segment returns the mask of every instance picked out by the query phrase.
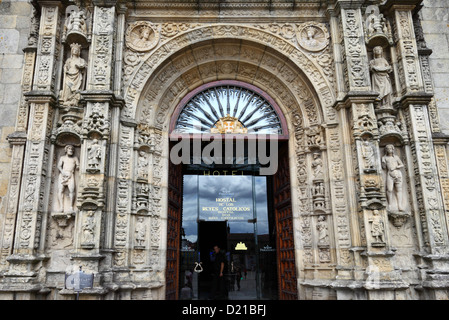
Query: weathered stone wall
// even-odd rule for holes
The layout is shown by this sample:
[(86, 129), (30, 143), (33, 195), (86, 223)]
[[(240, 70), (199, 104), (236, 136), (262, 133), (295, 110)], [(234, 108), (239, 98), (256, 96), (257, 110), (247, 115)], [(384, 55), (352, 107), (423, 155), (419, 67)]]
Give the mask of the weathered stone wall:
[(423, 7), (420, 12), (421, 22), (427, 47), (433, 50), (430, 60), (430, 67), (434, 84), (436, 105), (438, 107), (442, 131), (449, 135), (449, 84), (448, 80), (449, 74), (449, 1), (445, 0), (424, 0)]
[(17, 112), (21, 95), (21, 86), (24, 62), (24, 56), (23, 49), (27, 46), (30, 30), (32, 10), (32, 6), (28, 0), (0, 0), (0, 213), (0, 229), (3, 225), (2, 220), (5, 209), (4, 199), (7, 193), (8, 183), (10, 177), (11, 157), (11, 149), (6, 138), (8, 134), (12, 133), (16, 124)]

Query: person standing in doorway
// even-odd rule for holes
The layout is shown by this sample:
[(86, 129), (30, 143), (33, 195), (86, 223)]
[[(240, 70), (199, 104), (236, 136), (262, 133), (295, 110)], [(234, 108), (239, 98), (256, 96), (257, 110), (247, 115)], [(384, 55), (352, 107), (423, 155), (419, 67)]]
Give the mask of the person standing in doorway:
[(225, 254), (218, 245), (213, 246), (215, 260), (213, 261), (212, 270), (212, 282), (211, 287), (210, 298), (214, 300), (222, 300), (227, 298), (224, 275), (226, 272), (226, 258)]

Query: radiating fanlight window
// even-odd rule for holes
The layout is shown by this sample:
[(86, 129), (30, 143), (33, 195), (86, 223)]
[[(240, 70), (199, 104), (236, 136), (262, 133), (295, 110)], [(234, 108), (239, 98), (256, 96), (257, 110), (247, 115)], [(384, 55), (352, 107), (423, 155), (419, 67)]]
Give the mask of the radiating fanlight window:
[(278, 115), (275, 110), (266, 99), (259, 94), (249, 89), (235, 85), (220, 85), (203, 90), (204, 91), (198, 93), (189, 100), (181, 111), (177, 120), (175, 127), (175, 132), (180, 133), (216, 133), (269, 134), (283, 134), (280, 120)]

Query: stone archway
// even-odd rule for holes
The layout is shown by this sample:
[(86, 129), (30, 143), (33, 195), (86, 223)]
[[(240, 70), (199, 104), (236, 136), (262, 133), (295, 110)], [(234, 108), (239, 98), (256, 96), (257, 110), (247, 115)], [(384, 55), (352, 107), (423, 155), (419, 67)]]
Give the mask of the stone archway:
[[(311, 199), (311, 193), (315, 183), (314, 178), (306, 174), (313, 165), (312, 151), (319, 153), (319, 158), (327, 169), (326, 139), (338, 139), (338, 133), (335, 129), (332, 138), (326, 134), (322, 124), (327, 123), (336, 123), (336, 115), (331, 106), (332, 94), (315, 63), (309, 61), (306, 65), (307, 69), (315, 68), (311, 73), (312, 82), (296, 64), (281, 51), (275, 50), (270, 46), (251, 41), (238, 39), (230, 39), (223, 34), (223, 39), (198, 40), (170, 55), (164, 54), (161, 60), (157, 60), (157, 49), (144, 61), (130, 79), (126, 88), (126, 108), (123, 112), (119, 142), (118, 155), (119, 159), (130, 159), (130, 163), (136, 163), (138, 156), (137, 152), (143, 148), (149, 152), (148, 160), (153, 169), (148, 181), (154, 201), (151, 205), (151, 248), (148, 252), (150, 263), (160, 280), (165, 269), (166, 242), (167, 210), (168, 152), (168, 127), (171, 114), (178, 103), (188, 92), (205, 83), (221, 79), (233, 79), (250, 83), (260, 87), (276, 100), (286, 117), (291, 138), (289, 144), (290, 152), (289, 156), (292, 192), (293, 214), (293, 224), (295, 232), (297, 270), (301, 270), (304, 259), (309, 256), (311, 250), (319, 250), (306, 240), (311, 232), (310, 223), (316, 223), (314, 216), (305, 218), (300, 214), (309, 212), (314, 204)], [(135, 187), (119, 182), (117, 194), (136, 194)], [(118, 170), (118, 176), (132, 176), (132, 168), (124, 166)], [(326, 194), (321, 201), (323, 207), (329, 206), (330, 188), (326, 188)], [(331, 253), (327, 245), (329, 261), (335, 261), (335, 253)], [(329, 184), (329, 177), (326, 172), (321, 179), (324, 183)], [(295, 55), (296, 49), (292, 48), (290, 52), (293, 56), (306, 56), (300, 52)], [(316, 92), (315, 87), (320, 84), (316, 79), (322, 79), (320, 91)], [(328, 107), (323, 113), (319, 106), (324, 102)], [(330, 230), (333, 223), (329, 217), (326, 221)], [(129, 251), (128, 261), (132, 261), (133, 250)], [(125, 229), (126, 225), (116, 223), (116, 227)], [(126, 146), (134, 143), (134, 151)], [(329, 215), (332, 210), (328, 209), (324, 214)], [(118, 203), (126, 203), (118, 198)]]

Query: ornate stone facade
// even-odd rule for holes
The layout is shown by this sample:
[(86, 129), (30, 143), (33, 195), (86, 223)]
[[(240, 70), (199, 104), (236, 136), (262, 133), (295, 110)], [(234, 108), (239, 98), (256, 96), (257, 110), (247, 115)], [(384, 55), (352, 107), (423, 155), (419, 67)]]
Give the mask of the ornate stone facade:
[(8, 299), (19, 292), (28, 298), (73, 299), (75, 292), (64, 287), (64, 275), (80, 267), (94, 274), (94, 287), (82, 293), (91, 299), (163, 299), (167, 296), (168, 253), (170, 249), (169, 184), (170, 121), (177, 105), (188, 93), (202, 85), (219, 80), (236, 80), (254, 85), (275, 100), (287, 120), (293, 236), (298, 299), (449, 299), (449, 207), (448, 138), (440, 128), (426, 44), (419, 18), (421, 0), (384, 0), (272, 1), (265, 3), (258, 1), (198, 2), (145, 0), (139, 1), (37, 1), (32, 2), (30, 37), (24, 52), (23, 77), (15, 129), (9, 133), (10, 152), (8, 193), (2, 199), (0, 235), (0, 298)]

